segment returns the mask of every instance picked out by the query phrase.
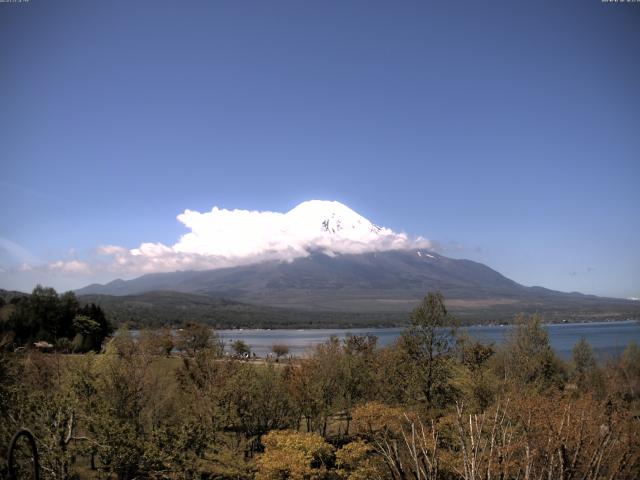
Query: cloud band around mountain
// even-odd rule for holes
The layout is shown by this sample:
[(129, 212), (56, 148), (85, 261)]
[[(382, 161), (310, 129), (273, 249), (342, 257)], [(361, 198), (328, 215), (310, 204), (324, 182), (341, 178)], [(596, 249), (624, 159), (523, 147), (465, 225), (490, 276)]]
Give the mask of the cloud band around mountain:
[(313, 252), (320, 252), (330, 255), (431, 247), (430, 242), (422, 237), (410, 238), (404, 233), (398, 233), (386, 228), (377, 226), (341, 203), (313, 200), (301, 204), (286, 213), (267, 211), (229, 210), (216, 207), (207, 212), (186, 210), (176, 218), (189, 230), (172, 246), (160, 243), (146, 242), (133, 249), (113, 245), (101, 246), (96, 251), (106, 260), (92, 266), (77, 260), (70, 262), (57, 262), (48, 266), (63, 272), (85, 273), (89, 270), (101, 269), (121, 274), (146, 273), (182, 270), (196, 270), (222, 268), (268, 260), (280, 260), (285, 261), (307, 256)]

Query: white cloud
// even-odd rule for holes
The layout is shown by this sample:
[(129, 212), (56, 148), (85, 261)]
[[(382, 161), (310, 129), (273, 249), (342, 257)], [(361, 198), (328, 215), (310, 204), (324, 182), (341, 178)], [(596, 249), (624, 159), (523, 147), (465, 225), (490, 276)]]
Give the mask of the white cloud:
[[(36, 261), (26, 250), (0, 237), (0, 253), (11, 253), (13, 265), (2, 265), (2, 274), (13, 272), (73, 280), (89, 276), (96, 278), (130, 277), (146, 273), (186, 270), (198, 270), (228, 267), (268, 260), (289, 261), (318, 251), (330, 255), (418, 248), (433, 248), (432, 243), (421, 237), (414, 238), (374, 224), (341, 203), (315, 200), (302, 203), (286, 213), (267, 211), (229, 210), (215, 207), (209, 212), (186, 210), (176, 218), (189, 230), (172, 245), (155, 242), (145, 242), (134, 248), (112, 245), (98, 246), (96, 259), (77, 259), (75, 251), (70, 252), (71, 258), (48, 263)], [(23, 261), (16, 263), (16, 257)]]
[(124, 247), (122, 247), (110, 245), (106, 245), (104, 246), (99, 246), (96, 250), (98, 254), (105, 255), (113, 255), (126, 253), (129, 251)]
[(89, 264), (85, 262), (76, 260), (70, 261), (59, 261), (49, 264), (48, 267), (49, 270), (55, 272), (60, 272), (68, 274), (88, 274), (92, 272), (91, 268)]
[[(430, 242), (422, 237), (412, 239), (403, 233), (398, 233), (386, 228), (377, 226), (339, 202), (308, 201), (285, 213), (266, 211), (230, 210), (214, 207), (209, 213), (186, 210), (176, 218), (190, 230), (171, 246), (160, 243), (146, 242), (132, 249), (112, 245), (100, 246), (97, 253), (108, 256), (110, 260), (99, 267), (115, 273), (144, 273), (193, 269), (209, 269), (233, 266), (265, 260), (289, 260), (306, 256), (315, 251), (320, 251), (330, 255), (345, 253), (359, 253), (397, 249), (430, 248)], [(66, 263), (61, 268), (81, 270), (81, 265), (71, 266)]]

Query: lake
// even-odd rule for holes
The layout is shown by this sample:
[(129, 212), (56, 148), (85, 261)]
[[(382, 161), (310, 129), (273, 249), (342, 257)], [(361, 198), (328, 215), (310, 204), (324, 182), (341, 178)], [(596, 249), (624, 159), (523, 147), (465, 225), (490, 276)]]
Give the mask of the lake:
[[(270, 353), (273, 344), (284, 344), (288, 346), (292, 355), (299, 356), (306, 354), (310, 347), (324, 342), (332, 335), (344, 339), (348, 334), (359, 335), (373, 334), (378, 337), (378, 346), (385, 346), (395, 341), (403, 330), (402, 328), (357, 328), (355, 329), (288, 329), (278, 330), (256, 329), (218, 330), (218, 333), (227, 345), (236, 340), (243, 340), (257, 356), (263, 357)], [(632, 340), (640, 344), (640, 322), (630, 321), (581, 323), (545, 324), (552, 347), (561, 358), (570, 358), (573, 347), (582, 336), (590, 343), (599, 359), (618, 355)], [(473, 326), (464, 328), (473, 338), (485, 342), (502, 343), (514, 326), (491, 326)]]

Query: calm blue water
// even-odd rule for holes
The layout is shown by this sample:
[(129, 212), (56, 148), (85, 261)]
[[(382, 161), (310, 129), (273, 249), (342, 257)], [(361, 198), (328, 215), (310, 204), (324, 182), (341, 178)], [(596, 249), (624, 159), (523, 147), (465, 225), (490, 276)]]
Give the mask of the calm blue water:
[[(235, 330), (219, 330), (218, 333), (227, 345), (238, 338), (248, 344), (257, 356), (263, 357), (270, 352), (273, 344), (285, 344), (289, 346), (291, 355), (303, 356), (312, 346), (324, 342), (332, 335), (344, 338), (347, 334), (362, 335), (371, 334), (378, 337), (378, 345), (383, 346), (394, 342), (402, 332), (403, 328), (364, 328), (362, 329), (335, 329), (273, 330), (257, 329)], [(620, 322), (572, 323), (564, 324), (550, 324), (545, 326), (549, 334), (551, 345), (561, 358), (569, 358), (574, 345), (583, 335), (592, 346), (597, 356), (605, 358), (617, 355), (632, 341), (640, 344), (640, 321), (622, 321)], [(510, 326), (474, 326), (464, 328), (473, 338), (489, 343), (501, 344), (514, 327)]]

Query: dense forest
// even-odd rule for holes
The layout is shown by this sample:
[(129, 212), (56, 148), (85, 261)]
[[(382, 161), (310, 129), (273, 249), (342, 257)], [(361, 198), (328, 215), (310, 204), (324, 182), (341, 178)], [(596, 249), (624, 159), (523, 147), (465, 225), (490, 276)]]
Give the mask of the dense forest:
[(99, 351), (105, 338), (112, 333), (113, 329), (102, 308), (94, 303), (88, 303), (81, 305), (73, 292), (67, 292), (60, 295), (52, 288), (46, 288), (38, 285), (30, 295), (6, 293), (0, 297), (0, 335), (5, 335), (5, 342), (15, 346), (29, 346), (38, 341), (43, 348), (50, 347), (62, 352), (86, 352), (92, 350)]
[[(299, 359), (285, 359), (286, 350), (274, 345), (274, 357), (264, 361), (248, 361), (224, 354), (215, 332), (197, 322), (186, 325), (174, 340), (168, 330), (145, 330), (136, 336), (121, 328), (100, 354), (65, 355), (28, 349), (14, 354), (14, 339), (6, 332), (0, 343), (0, 454), (4, 459), (11, 434), (25, 426), (34, 433), (40, 457), (42, 479), (90, 478), (291, 479), (634, 479), (640, 477), (640, 347), (631, 343), (620, 357), (597, 363), (587, 341), (577, 343), (570, 362), (556, 358), (539, 316), (519, 317), (511, 338), (501, 346), (479, 343), (456, 331), (456, 321), (450, 316), (440, 295), (430, 293), (411, 315), (409, 325), (395, 344), (381, 348), (373, 336), (330, 339)], [(19, 449), (16, 459), (17, 467), (28, 468), (28, 453)], [(48, 327), (43, 332), (53, 341), (62, 332)], [(64, 331), (67, 339), (75, 332), (73, 322)], [(64, 295), (51, 303), (66, 306)], [(73, 318), (86, 314), (74, 309)], [(171, 351), (176, 342), (181, 354)]]

